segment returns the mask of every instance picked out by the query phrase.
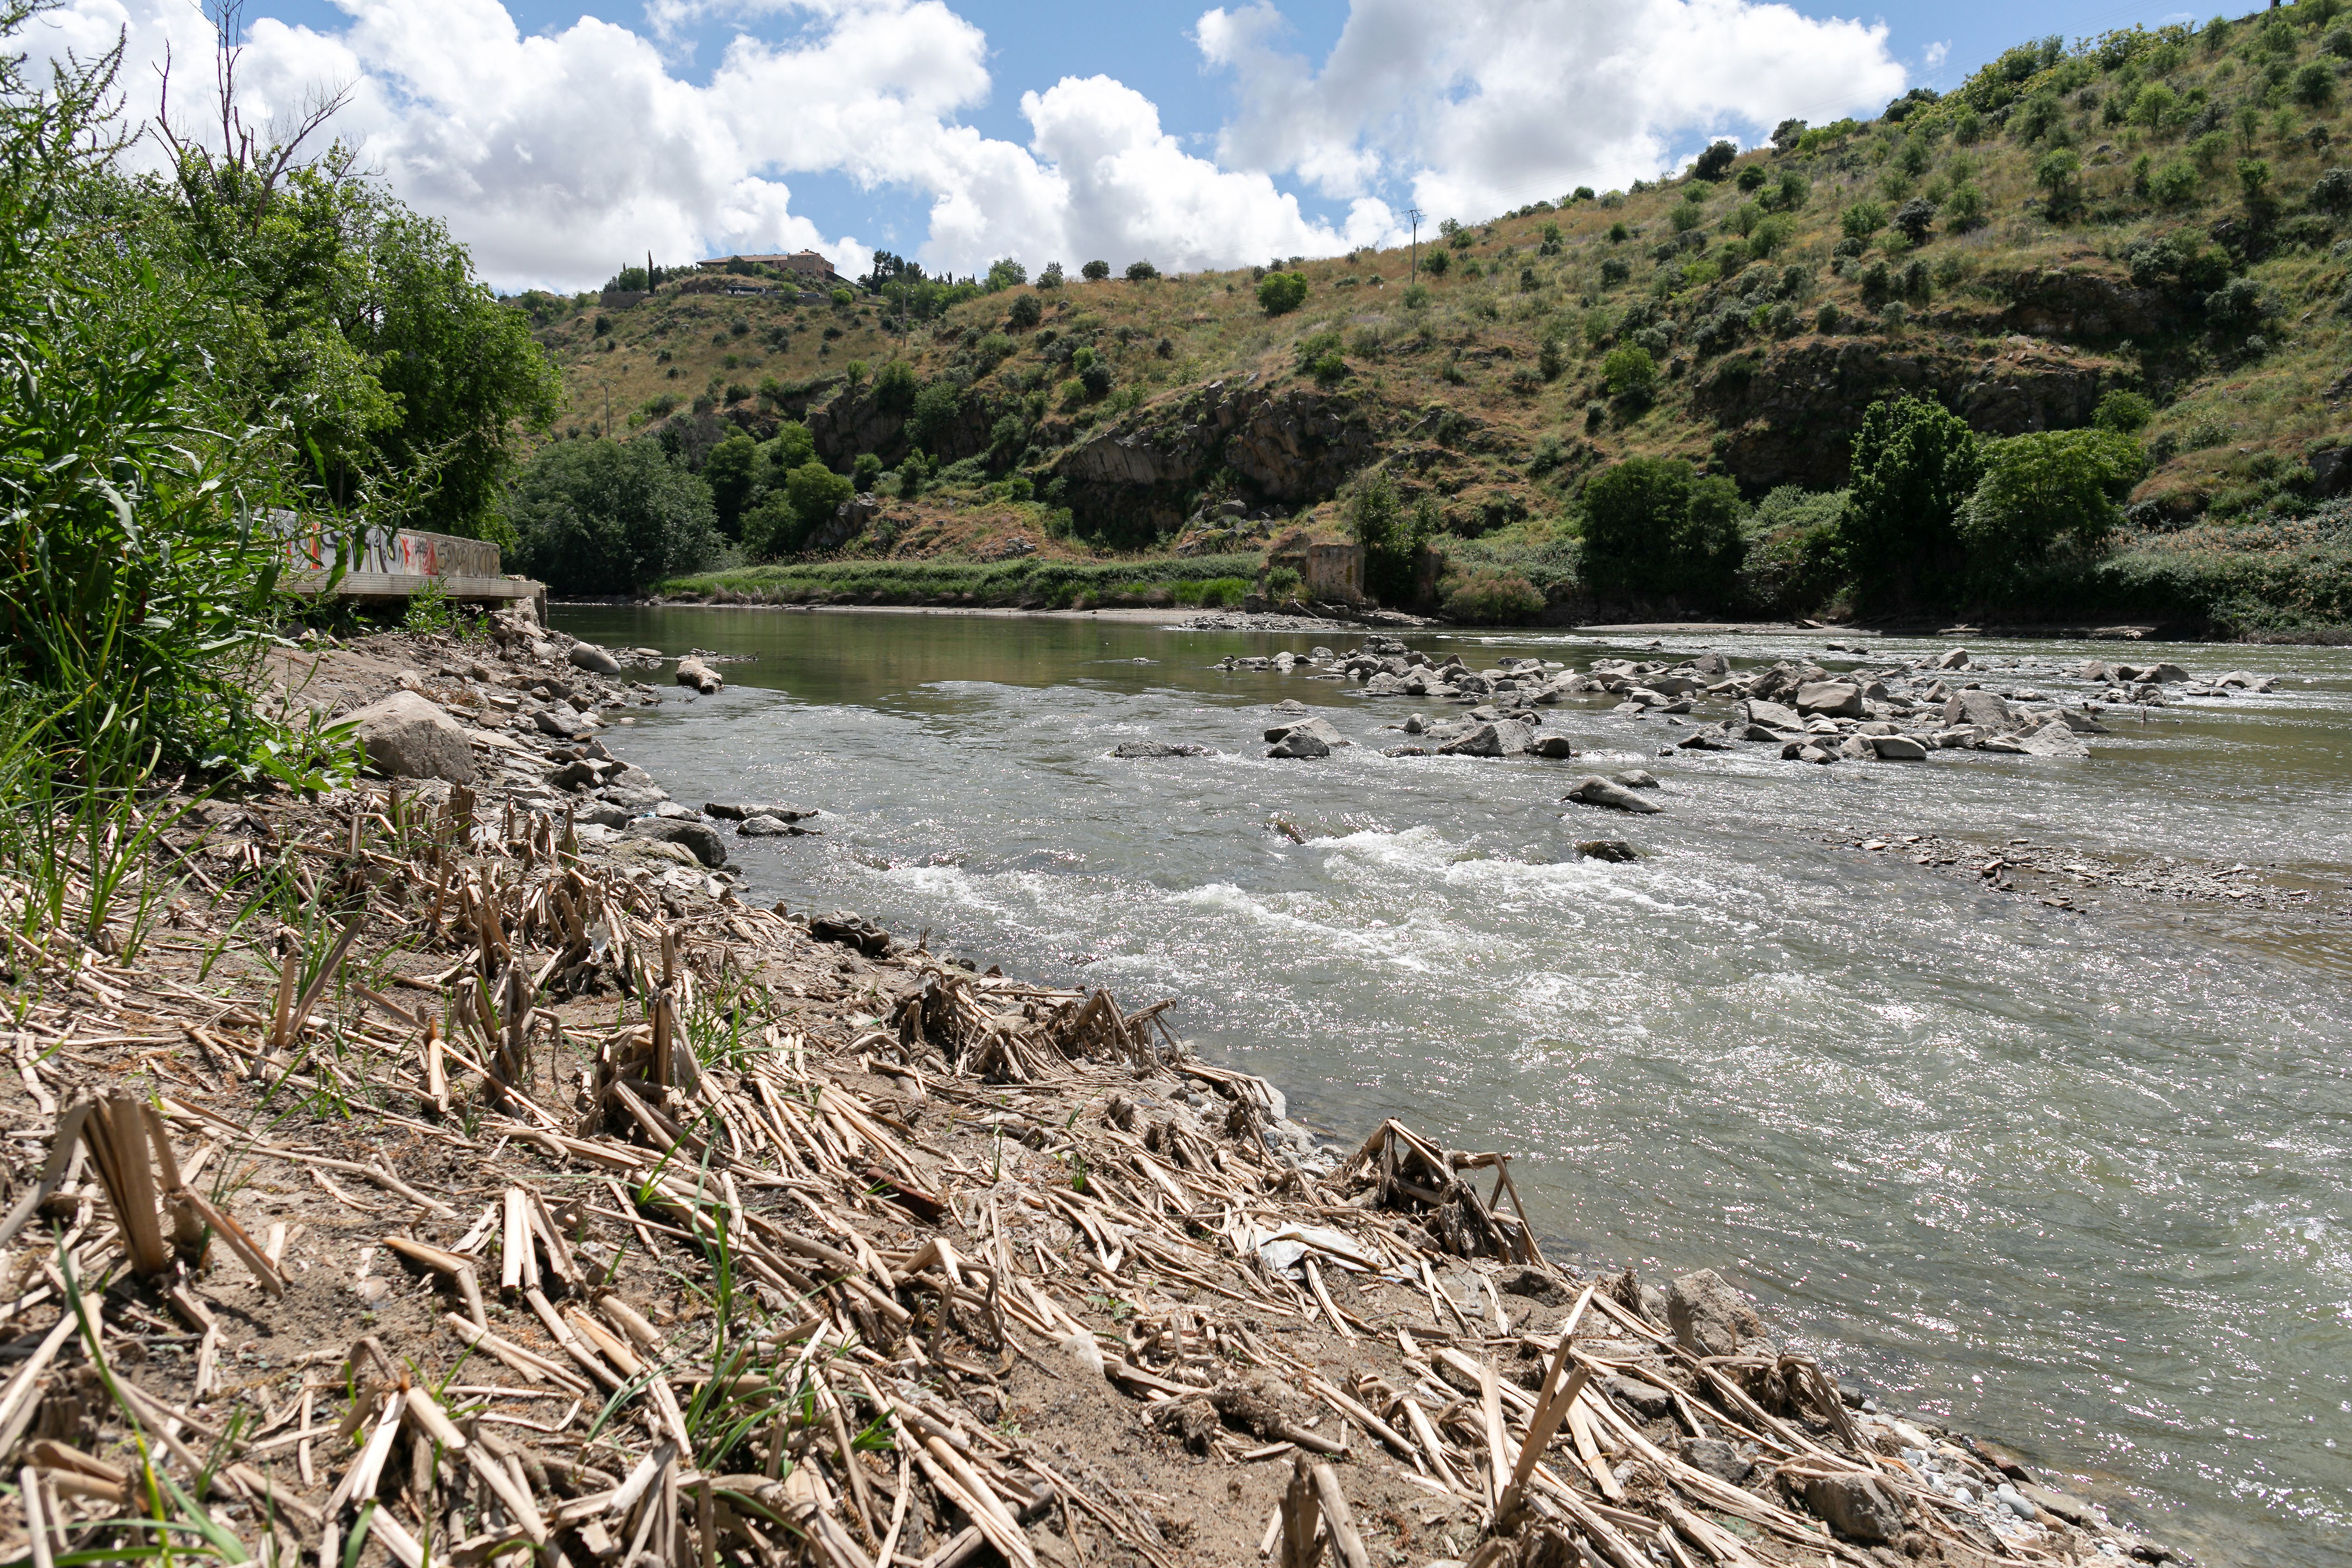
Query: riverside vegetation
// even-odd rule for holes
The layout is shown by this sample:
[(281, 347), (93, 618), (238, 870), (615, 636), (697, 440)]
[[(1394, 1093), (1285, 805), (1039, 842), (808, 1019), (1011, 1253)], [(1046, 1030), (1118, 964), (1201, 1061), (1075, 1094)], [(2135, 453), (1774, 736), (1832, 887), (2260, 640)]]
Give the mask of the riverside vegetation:
[[(1277, 530), (1366, 540), (1382, 600), (1492, 621), (1638, 613), (1872, 615), (2153, 623), (2214, 635), (2326, 634), (2352, 623), (2345, 366), (2352, 307), (2352, 184), (2345, 113), (2352, 32), (2336, 0), (2310, 0), (2244, 18), (2020, 46), (1943, 96), (1915, 89), (1874, 121), (1780, 125), (1770, 146), (1741, 154), (1720, 143), (1679, 177), (1443, 226), (1417, 260), (1395, 250), (1193, 275), (1028, 275), (1008, 260), (980, 281), (942, 285), (900, 267), (825, 301), (662, 290), (623, 309), (539, 300), (540, 337), (567, 373), (566, 437), (631, 437), (710, 477), (721, 571), (671, 578), (677, 590), (751, 598), (1063, 603), (1076, 590), (1027, 579), (1050, 563), (1151, 557), (1151, 569), (1090, 581), (1089, 602), (1158, 603), (1171, 583), (1231, 573), (1183, 564), (1194, 551), (1259, 550)], [(1013, 563), (981, 584), (962, 564), (998, 555)]]

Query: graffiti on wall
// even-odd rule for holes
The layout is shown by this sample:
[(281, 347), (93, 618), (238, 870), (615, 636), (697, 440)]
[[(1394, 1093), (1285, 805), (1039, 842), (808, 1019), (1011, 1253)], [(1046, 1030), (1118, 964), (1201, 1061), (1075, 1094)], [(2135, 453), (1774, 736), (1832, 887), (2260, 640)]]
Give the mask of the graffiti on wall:
[[(346, 567), (347, 574), (433, 577), (497, 577), (502, 573), (499, 547), (485, 542), (419, 531), (369, 528), (360, 532)], [(328, 571), (342, 561), (354, 538), (352, 531), (332, 529), (322, 521), (281, 512), (271, 515), (270, 527), (284, 539), (289, 566), (299, 571)]]

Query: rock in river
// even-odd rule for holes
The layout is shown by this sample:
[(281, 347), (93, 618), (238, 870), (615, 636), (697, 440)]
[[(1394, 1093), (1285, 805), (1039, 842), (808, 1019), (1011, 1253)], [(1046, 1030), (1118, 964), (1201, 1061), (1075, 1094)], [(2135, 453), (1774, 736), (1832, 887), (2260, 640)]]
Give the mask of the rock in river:
[(1637, 853), (1630, 844), (1622, 839), (1597, 839), (1578, 842), (1576, 848), (1580, 857), (1612, 863), (1628, 863), (1637, 858)]
[(704, 814), (713, 818), (741, 821), (762, 816), (773, 817), (788, 823), (817, 816), (817, 809), (794, 805), (738, 802), (710, 802), (703, 807)]
[(1955, 692), (1946, 700), (1942, 722), (1948, 730), (1967, 723), (1997, 733), (2015, 728), (2016, 715), (2006, 700), (1995, 692), (1973, 688)]
[(1596, 775), (1590, 775), (1580, 781), (1562, 799), (1586, 805), (1638, 813), (1657, 813), (1664, 809), (1661, 805), (1620, 784)]
[(1326, 756), (1336, 747), (1353, 744), (1321, 718), (1311, 718), (1294, 723), (1276, 726), (1265, 731), (1265, 738), (1273, 743), (1267, 753), (1270, 758), (1307, 758)]
[(1528, 748), (1528, 731), (1526, 726), (1512, 721), (1496, 721), (1479, 723), (1468, 732), (1438, 747), (1438, 754), (1498, 757), (1524, 753)]
[(1882, 735), (1867, 737), (1879, 760), (1922, 761), (1927, 756), (1927, 748), (1917, 740), (1905, 735)]
[(709, 666), (699, 659), (688, 656), (678, 659), (675, 676), (677, 684), (688, 687), (704, 695), (717, 694), (723, 687), (722, 678)]
[(1863, 718), (1866, 712), (1862, 688), (1850, 682), (1835, 681), (1813, 681), (1799, 686), (1794, 705), (1801, 713), (1822, 714), (1834, 717)]
[(1127, 759), (1145, 759), (1212, 754), (1212, 748), (1195, 744), (1168, 742), (1148, 740), (1133, 740), (1120, 742), (1108, 754), (1113, 758)]
[(2053, 718), (2034, 731), (2021, 739), (2021, 745), (2028, 754), (2048, 757), (2088, 757), (2088, 744), (2061, 718)]

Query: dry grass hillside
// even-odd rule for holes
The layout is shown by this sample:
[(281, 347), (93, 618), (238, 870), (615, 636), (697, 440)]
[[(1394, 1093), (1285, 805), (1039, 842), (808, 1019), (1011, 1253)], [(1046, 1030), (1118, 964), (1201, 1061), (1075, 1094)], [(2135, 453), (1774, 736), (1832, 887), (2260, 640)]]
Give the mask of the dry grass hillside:
[[(2113, 390), (2144, 394), (2155, 410), (2140, 437), (2148, 461), (2122, 550), (2273, 552), (2341, 544), (2326, 498), (2347, 489), (2352, 311), (2352, 24), (2311, 1), (2231, 24), (2114, 34), (2082, 50), (2023, 46), (1938, 100), (1916, 94), (1874, 121), (1783, 131), (1776, 144), (1674, 180), (1449, 227), (1412, 258), (1401, 249), (1289, 264), (1307, 285), (1298, 309), (1269, 315), (1256, 289), (1265, 269), (1013, 288), (964, 300), (898, 334), (883, 300), (810, 307), (666, 289), (626, 311), (578, 310), (541, 329), (572, 394), (565, 434), (666, 424), (695, 452), (730, 421), (763, 437), (787, 417), (806, 418), (821, 456), (845, 473), (861, 451), (895, 471), (911, 446), (958, 469), (917, 505), (997, 503), (1007, 522), (1100, 549), (1163, 549), (1220, 511), (1318, 513), (1369, 465), (1383, 466), (1456, 560), (1516, 563), (1549, 587), (1572, 577), (1574, 499), (1592, 471), (1631, 454), (1677, 455), (1737, 480), (1751, 502), (1785, 485), (1834, 490), (1864, 407), (1905, 391), (1932, 395), (1989, 436), (2081, 426)], [(936, 394), (919, 410), (877, 388), (874, 371), (898, 357)], [(890, 553), (896, 542), (850, 539), (843, 551)]]

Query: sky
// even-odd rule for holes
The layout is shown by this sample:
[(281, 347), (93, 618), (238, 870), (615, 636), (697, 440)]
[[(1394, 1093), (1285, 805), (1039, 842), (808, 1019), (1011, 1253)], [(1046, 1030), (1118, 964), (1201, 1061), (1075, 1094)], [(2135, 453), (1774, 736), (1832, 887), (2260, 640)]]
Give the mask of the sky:
[[(1586, 184), (1602, 191), (1680, 168), (1712, 138), (1759, 143), (1781, 119), (1871, 115), (1911, 86), (1948, 89), (2008, 46), (2032, 37), (2190, 19), (2170, 3), (1990, 1), (1967, 9), (1914, 0), (1876, 11), (1744, 0), (1128, 0), (1083, 6), (996, 0), (604, 0), (592, 12), (574, 0), (248, 0), (239, 20), (238, 108), (255, 124), (285, 123), (324, 93), (348, 92), (330, 128), (414, 207), (444, 219), (494, 288), (574, 290), (601, 284), (623, 264), (816, 247), (852, 275), (887, 248), (940, 273), (973, 274), (1008, 255), (1029, 268), (1144, 259), (1172, 272), (1391, 244), (1447, 216), (1472, 222)], [(125, 45), (125, 115), (152, 119), (168, 56), (173, 123), (196, 132), (216, 34), (196, 0), (59, 0), (23, 40), (36, 58)]]

